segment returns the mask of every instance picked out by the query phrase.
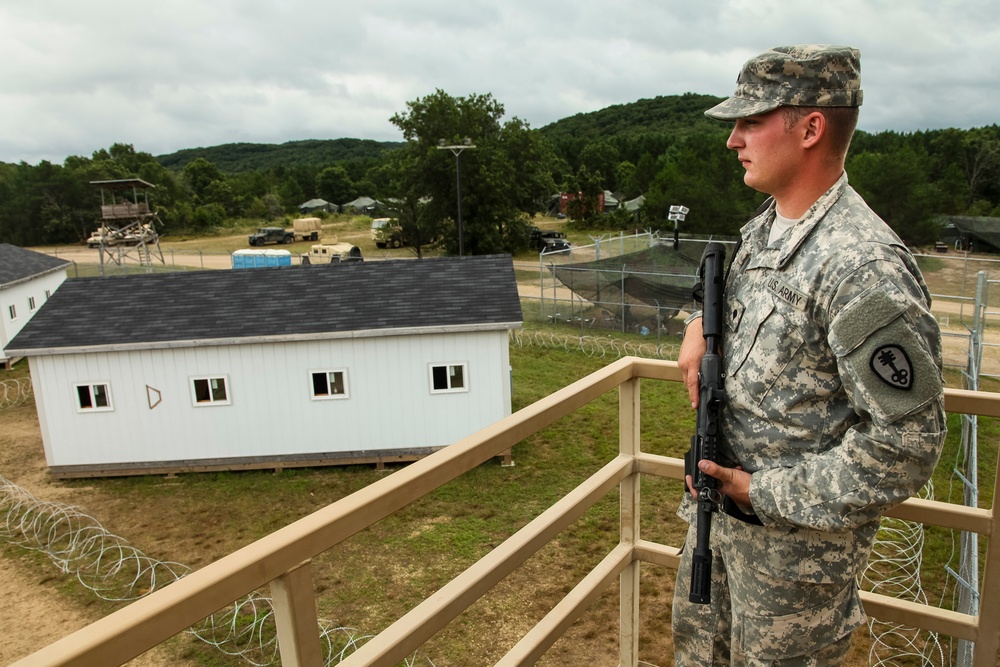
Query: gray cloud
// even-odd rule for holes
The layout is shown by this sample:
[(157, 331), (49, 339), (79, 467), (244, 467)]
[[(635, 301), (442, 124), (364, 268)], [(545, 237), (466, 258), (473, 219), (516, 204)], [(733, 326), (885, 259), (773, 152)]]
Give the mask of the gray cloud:
[(456, 96), (490, 92), (513, 114), (538, 127), (567, 116), (650, 97), (691, 92), (725, 95), (731, 92), (741, 62), (769, 46), (805, 42), (850, 44), (862, 49), (865, 98), (860, 127), (869, 131), (975, 127), (996, 123), (1000, 97), (1000, 20), (994, 0), (845, 0), (835, 3), (790, 6), (783, 0), (734, 0), (706, 3), (678, 3), (653, 0), (550, 2), (470, 2), (383, 0), (232, 0), (207, 3), (190, 0), (135, 1), (105, 0), (99, 6), (65, 0), (36, 0), (0, 5), (0, 111), (0, 162), (60, 161), (123, 142), (154, 154), (237, 141), (275, 143), (297, 139), (355, 137), (397, 141), (401, 135), (388, 119), (408, 102), (440, 88)]

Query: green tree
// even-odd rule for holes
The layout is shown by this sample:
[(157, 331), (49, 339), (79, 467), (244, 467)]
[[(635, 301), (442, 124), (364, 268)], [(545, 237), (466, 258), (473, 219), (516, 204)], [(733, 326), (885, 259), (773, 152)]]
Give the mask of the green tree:
[(684, 205), (691, 211), (679, 229), (685, 233), (735, 235), (765, 197), (743, 184), (743, 170), (734, 153), (725, 147), (725, 132), (719, 131), (688, 136), (661, 158), (661, 166), (647, 192), (643, 220), (644, 227), (673, 230), (674, 223), (667, 219), (670, 205)]
[(225, 174), (209, 161), (203, 158), (197, 158), (186, 165), (183, 170), (183, 177), (191, 192), (198, 201), (204, 200), (209, 189), (214, 183), (227, 180)]
[(600, 183), (601, 189), (616, 189), (620, 187), (614, 180), (618, 166), (621, 161), (619, 150), (608, 141), (602, 140), (588, 144), (580, 153), (579, 160), (581, 167), (586, 167), (590, 174), (600, 175)]
[(277, 194), (282, 203), (285, 211), (295, 211), (297, 206), (309, 198), (297, 178), (293, 175), (287, 175), (278, 187)]
[(326, 168), (319, 172), (316, 181), (316, 192), (319, 197), (331, 203), (343, 203), (351, 201), (359, 195), (346, 168), (339, 165)]
[(587, 166), (582, 164), (577, 171), (576, 177), (567, 183), (566, 192), (571, 196), (566, 205), (566, 213), (570, 219), (571, 226), (582, 229), (592, 228), (601, 224), (602, 220), (600, 205), (600, 198), (604, 190), (600, 174), (590, 171)]
[(615, 175), (616, 190), (623, 192), (630, 199), (636, 197), (643, 192), (636, 187), (636, 174), (637, 170), (635, 165), (628, 161), (623, 161), (616, 166)]
[(387, 190), (392, 192), (392, 207), (402, 231), (402, 236), (418, 258), (422, 258), (424, 249), (434, 243), (442, 233), (442, 219), (434, 214), (428, 201), (423, 195), (424, 187), (415, 156), (411, 151), (399, 150), (394, 153), (379, 175), (387, 181)]
[[(517, 117), (503, 123), (504, 107), (488, 93), (455, 98), (438, 89), (434, 94), (407, 103), (407, 112), (397, 113), (389, 120), (403, 131), (408, 164), (412, 165), (412, 180), (407, 180), (409, 193), (418, 193), (426, 200), (426, 214), (440, 221), (450, 220), (451, 231), (442, 238), (443, 246), (452, 254), (459, 250), (457, 223), (459, 178), (461, 182), (461, 208), (464, 252), (471, 254), (515, 252), (527, 243), (528, 216), (539, 210), (545, 197), (555, 189), (550, 173), (551, 149)], [(447, 145), (463, 145), (466, 137), (475, 148), (462, 151), (458, 158), (450, 151), (439, 150), (442, 141)]]
[(870, 207), (904, 240), (913, 244), (922, 244), (934, 241), (937, 234), (936, 226), (932, 221), (936, 214), (934, 203), (940, 199), (937, 186), (929, 182), (929, 157), (923, 147), (908, 144), (898, 150), (888, 153), (865, 152), (849, 158), (846, 170), (850, 176), (852, 186), (862, 195)]

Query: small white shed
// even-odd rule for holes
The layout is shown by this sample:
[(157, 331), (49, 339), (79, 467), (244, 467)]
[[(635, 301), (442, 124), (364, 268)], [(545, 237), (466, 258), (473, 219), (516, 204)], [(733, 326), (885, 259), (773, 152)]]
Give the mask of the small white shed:
[(0, 243), (0, 367), (7, 367), (17, 358), (6, 351), (8, 344), (21, 330), (38, 310), (67, 278), (68, 261), (9, 244)]
[(69, 280), (11, 344), (18, 354), (28, 356), (47, 462), (56, 477), (104, 476), (227, 469), (266, 468), (414, 460), (474, 432), (510, 414), (511, 397), (508, 331), (521, 325), (521, 310), (510, 256), (484, 256), (291, 267), (262, 271), (212, 271)]

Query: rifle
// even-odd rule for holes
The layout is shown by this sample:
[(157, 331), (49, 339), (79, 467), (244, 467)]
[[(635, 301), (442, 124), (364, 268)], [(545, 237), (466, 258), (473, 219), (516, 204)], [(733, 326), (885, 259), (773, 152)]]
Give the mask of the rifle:
[[(699, 401), (696, 420), (696, 432), (691, 439), (691, 446), (685, 457), (685, 472), (692, 477), (692, 486), (697, 495), (697, 508), (696, 545), (692, 555), (692, 571), (689, 598), (691, 603), (710, 604), (712, 557), (710, 541), (712, 513), (718, 510), (722, 500), (717, 488), (718, 480), (701, 472), (696, 465), (703, 459), (717, 461), (719, 421), (721, 409), (725, 399), (720, 351), (722, 331), (725, 248), (721, 243), (709, 243), (706, 247), (700, 267), (701, 289), (703, 301), (702, 327), (707, 349), (701, 360), (699, 372)], [(696, 299), (700, 290), (696, 287)]]

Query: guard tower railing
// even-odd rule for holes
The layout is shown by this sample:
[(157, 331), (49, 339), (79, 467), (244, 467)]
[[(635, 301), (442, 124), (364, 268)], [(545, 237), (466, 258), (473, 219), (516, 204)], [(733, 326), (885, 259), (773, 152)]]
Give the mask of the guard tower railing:
[(102, 205), (101, 208), (102, 219), (109, 220), (127, 219), (132, 218), (152, 215), (148, 203), (144, 202), (135, 203), (127, 202), (122, 204)]
[[(640, 380), (681, 381), (677, 363), (625, 357), (482, 430), (241, 549), (15, 663), (18, 667), (69, 665), (120, 665), (245, 595), (269, 583), (272, 594), (281, 660), (285, 667), (323, 664), (309, 560), (352, 536), (614, 389), (619, 391), (619, 453), (591, 477), (481, 559), (368, 642), (341, 664), (393, 666), (406, 658), (603, 497), (617, 490), (620, 498), (620, 541), (605, 558), (496, 664), (505, 665), (534, 664), (601, 593), (617, 581), (620, 586), (619, 654), (622, 667), (650, 667), (639, 658), (639, 573), (642, 562), (677, 568), (679, 548), (647, 541), (640, 536), (640, 477), (647, 474), (682, 480), (683, 461), (642, 452), (640, 446)], [(866, 612), (872, 617), (975, 642), (975, 667), (996, 667), (1000, 645), (1000, 604), (986, 603), (978, 617), (867, 592), (861, 594)], [(997, 494), (992, 509), (981, 509), (912, 498), (890, 512), (894, 517), (993, 537)], [(949, 412), (1000, 417), (1000, 394), (960, 390), (946, 390), (946, 407)], [(1000, 539), (989, 539), (985, 554), (983, 591), (1000, 591)]]

